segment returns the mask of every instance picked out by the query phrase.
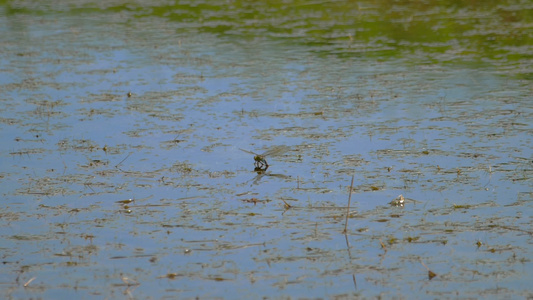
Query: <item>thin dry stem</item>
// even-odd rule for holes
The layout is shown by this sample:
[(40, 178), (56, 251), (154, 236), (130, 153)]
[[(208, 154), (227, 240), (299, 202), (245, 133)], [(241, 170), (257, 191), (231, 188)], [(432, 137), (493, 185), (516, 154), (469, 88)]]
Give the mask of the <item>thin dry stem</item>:
[(343, 233), (346, 234), (347, 232), (347, 228), (350, 211), (351, 198), (352, 192), (353, 187), (354, 175), (352, 175), (351, 183), (349, 193), (349, 198), (348, 202), (346, 218), (345, 227)]

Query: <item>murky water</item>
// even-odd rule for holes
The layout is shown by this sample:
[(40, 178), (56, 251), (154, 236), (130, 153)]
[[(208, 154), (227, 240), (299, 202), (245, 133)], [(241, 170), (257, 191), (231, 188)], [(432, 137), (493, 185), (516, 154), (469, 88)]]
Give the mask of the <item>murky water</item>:
[[(533, 193), (532, 189), (533, 77), (531, 24), (533, 7), (527, 0), (446, 5), (376, 1), (355, 4), (308, 2), (259, 3), (125, 4), (119, 1), (100, 6), (66, 2), (50, 6), (8, 1), (0, 6), (0, 100), (2, 205), (0, 209), (2, 262), (0, 289), (7, 298), (128, 298), (273, 299), (378, 297), (423, 298), (530, 297)], [(239, 149), (262, 153), (280, 144), (290, 149), (268, 160), (268, 170), (254, 170), (254, 156)], [(400, 195), (406, 198), (402, 206), (391, 202)]]

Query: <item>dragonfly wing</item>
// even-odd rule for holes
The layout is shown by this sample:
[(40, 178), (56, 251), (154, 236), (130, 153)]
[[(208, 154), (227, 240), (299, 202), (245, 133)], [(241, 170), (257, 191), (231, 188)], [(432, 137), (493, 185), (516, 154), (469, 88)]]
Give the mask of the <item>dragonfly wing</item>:
[(274, 146), (269, 149), (264, 153), (260, 156), (269, 156), (271, 157), (281, 155), (290, 150), (290, 147), (283, 145), (279, 145), (281, 146)]
[(246, 150), (245, 150), (241, 148), (238, 149), (249, 154), (251, 154), (255, 156), (259, 154), (257, 154), (256, 153)]

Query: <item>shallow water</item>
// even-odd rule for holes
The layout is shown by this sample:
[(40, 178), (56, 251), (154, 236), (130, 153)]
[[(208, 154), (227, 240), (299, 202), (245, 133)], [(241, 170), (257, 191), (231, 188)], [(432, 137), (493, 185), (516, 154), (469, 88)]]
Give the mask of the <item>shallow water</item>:
[[(0, 286), (6, 298), (231, 298), (333, 298), (372, 297), (424, 298), (531, 297), (529, 282), (531, 277), (532, 143), (533, 109), (531, 7), (530, 2), (488, 2), (483, 6), (467, 2), (464, 6), (377, 2), (351, 4), (294, 2), (249, 5), (236, 1), (229, 4), (125, 4), (119, 1), (100, 6), (65, 2), (50, 7), (7, 1), (0, 8), (1, 183), (3, 204), (0, 213), (3, 261)], [(276, 145), (287, 145), (291, 150), (278, 157), (269, 158), (266, 172), (254, 172), (254, 157), (239, 149), (261, 153)], [(407, 199), (402, 207), (389, 204), (400, 194)], [(347, 230), (344, 235), (349, 192), (352, 190)]]

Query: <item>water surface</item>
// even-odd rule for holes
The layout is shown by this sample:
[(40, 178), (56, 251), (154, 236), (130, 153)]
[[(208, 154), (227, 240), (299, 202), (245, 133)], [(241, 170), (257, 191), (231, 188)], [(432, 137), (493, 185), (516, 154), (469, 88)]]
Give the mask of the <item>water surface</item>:
[[(527, 1), (467, 1), (463, 4), (369, 1), (356, 4), (299, 1), (258, 3), (235, 2), (129, 4), (117, 1), (100, 5), (67, 1), (52, 5), (5, 1), (0, 8), (0, 99), (2, 207), (0, 211), (3, 268), (0, 277), (2, 293), (8, 298), (196, 298), (204, 299), (265, 298), (274, 299), (378, 297), (419, 298), (530, 297), (529, 279), (531, 274), (532, 147), (531, 138), (533, 130), (531, 4)], [(276, 145), (291, 147), (282, 156), (267, 158), (270, 166), (265, 172), (254, 172), (254, 158), (240, 149), (261, 153)], [(389, 204), (401, 194), (406, 198), (403, 207)]]

